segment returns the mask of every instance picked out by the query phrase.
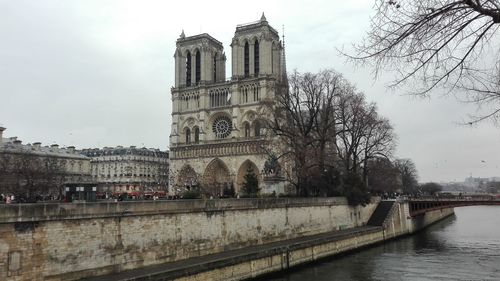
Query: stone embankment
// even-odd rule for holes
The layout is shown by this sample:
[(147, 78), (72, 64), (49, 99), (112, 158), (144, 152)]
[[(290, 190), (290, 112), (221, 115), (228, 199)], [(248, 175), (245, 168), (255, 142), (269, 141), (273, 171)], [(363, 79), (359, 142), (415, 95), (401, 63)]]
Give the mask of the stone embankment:
[(246, 199), (136, 202), (71, 204), (35, 204), (0, 206), (0, 280), (75, 280), (84, 278), (90, 280), (241, 280), (280, 270), (328, 256), (352, 250), (413, 232), (453, 213), (453, 209), (433, 211), (417, 218), (409, 217), (407, 204), (403, 202), (380, 203), (376, 199), (365, 207), (350, 207), (343, 198), (280, 198), (276, 199)]

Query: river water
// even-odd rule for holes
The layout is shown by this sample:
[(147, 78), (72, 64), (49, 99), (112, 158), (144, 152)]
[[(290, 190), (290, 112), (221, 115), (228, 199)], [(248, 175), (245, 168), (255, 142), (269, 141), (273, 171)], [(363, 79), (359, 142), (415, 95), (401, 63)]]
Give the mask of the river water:
[(500, 281), (500, 206), (475, 206), (455, 208), (455, 215), (412, 236), (339, 257), (320, 261), (292, 271), (264, 278), (259, 280), (280, 281), (352, 281), (368, 281), (372, 280), (395, 281), (403, 280), (420, 281), (433, 280), (466, 281)]

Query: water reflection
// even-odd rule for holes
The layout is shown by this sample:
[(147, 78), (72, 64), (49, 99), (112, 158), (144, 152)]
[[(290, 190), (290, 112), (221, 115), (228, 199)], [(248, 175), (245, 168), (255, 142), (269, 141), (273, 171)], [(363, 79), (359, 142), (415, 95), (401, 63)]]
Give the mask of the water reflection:
[(338, 258), (332, 258), (277, 276), (263, 278), (259, 280), (285, 281), (314, 280), (320, 281), (341, 280), (357, 281), (384, 280), (390, 281), (409, 280), (413, 281), (440, 280), (461, 281), (482, 280), (500, 280), (500, 206), (477, 206), (475, 207), (464, 207), (455, 209), (456, 215), (430, 227), (426, 230), (412, 236), (391, 242)]

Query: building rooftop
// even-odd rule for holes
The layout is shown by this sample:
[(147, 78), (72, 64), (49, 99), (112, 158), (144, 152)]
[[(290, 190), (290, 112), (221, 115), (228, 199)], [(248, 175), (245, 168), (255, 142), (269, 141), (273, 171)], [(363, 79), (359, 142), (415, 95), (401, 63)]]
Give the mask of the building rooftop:
[(195, 41), (199, 40), (208, 39), (208, 42), (210, 42), (214, 43), (222, 48), (223, 47), (222, 43), (213, 37), (208, 34), (209, 33), (204, 33), (186, 37), (183, 31), (177, 41), (178, 45), (180, 43)]
[(133, 155), (150, 156), (164, 158), (168, 158), (168, 151), (161, 151), (160, 149), (150, 148), (137, 148), (134, 146), (126, 147), (120, 146), (115, 147), (105, 147), (101, 149), (97, 148), (85, 149), (80, 152), (89, 157), (95, 157), (113, 155)]
[(63, 157), (74, 158), (87, 159), (88, 157), (84, 156), (77, 150), (73, 146), (65, 147), (60, 148), (58, 144), (53, 144), (49, 146), (42, 146), (40, 142), (24, 144), (16, 137), (9, 138), (2, 138), (2, 142), (0, 144), (0, 151), (4, 152), (13, 153), (37, 154), (41, 156), (46, 156)]
[(235, 33), (243, 32), (244, 31), (256, 29), (261, 27), (264, 26), (268, 27), (270, 31), (276, 35), (278, 35), (278, 33), (273, 27), (269, 25), (265, 16), (264, 13), (263, 13), (260, 20), (259, 20), (252, 22), (242, 24), (238, 24), (236, 28), (236, 32)]

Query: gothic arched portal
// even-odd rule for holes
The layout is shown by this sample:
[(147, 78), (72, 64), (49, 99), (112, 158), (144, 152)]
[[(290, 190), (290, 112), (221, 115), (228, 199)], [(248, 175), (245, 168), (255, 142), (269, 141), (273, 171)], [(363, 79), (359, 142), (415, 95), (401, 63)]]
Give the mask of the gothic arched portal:
[(198, 176), (197, 174), (192, 167), (188, 164), (187, 164), (183, 166), (179, 172), (177, 180), (177, 184), (189, 190), (193, 187), (197, 187), (199, 184), (198, 180)]
[(260, 174), (258, 168), (255, 164), (255, 163), (249, 160), (245, 160), (242, 164), (238, 170), (237, 177), (237, 183), (236, 192), (241, 194), (241, 190), (244, 182), (244, 178), (248, 171), (251, 170), (256, 175), (259, 182), (260, 184), (261, 180)]
[(203, 178), (203, 184), (202, 188), (204, 192), (210, 195), (222, 195), (224, 188), (229, 188), (232, 183), (230, 175), (229, 170), (226, 165), (222, 160), (218, 159), (213, 159), (207, 166), (204, 173)]

